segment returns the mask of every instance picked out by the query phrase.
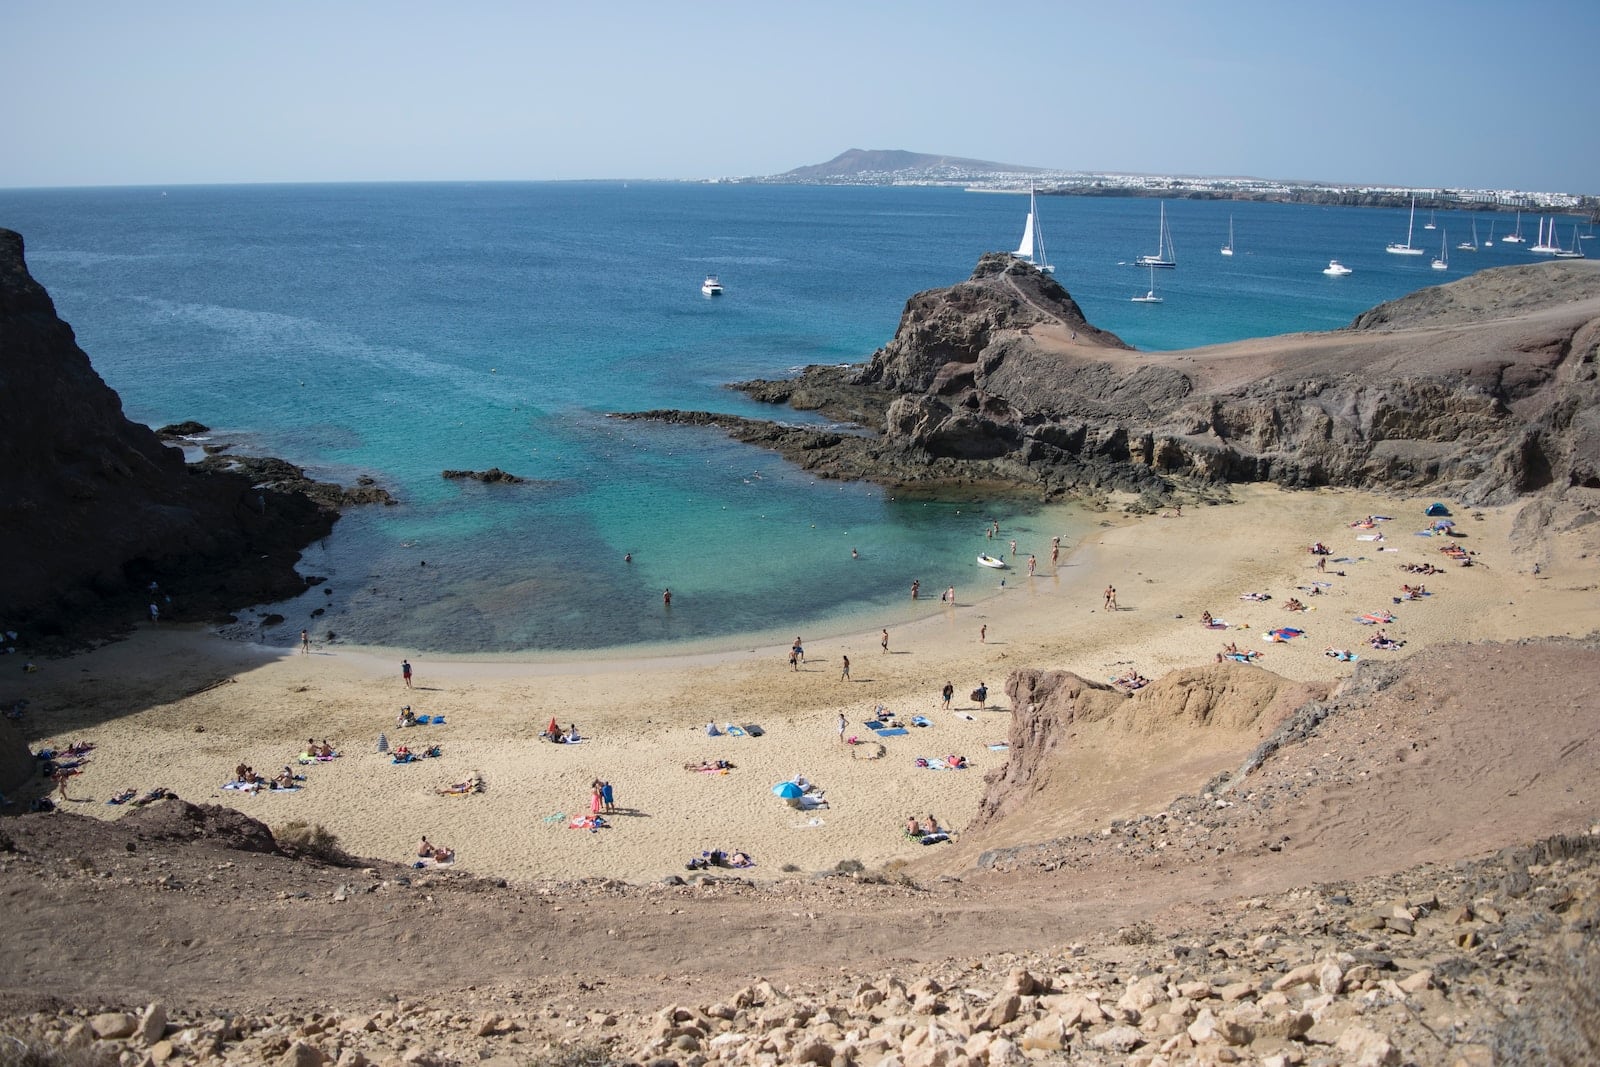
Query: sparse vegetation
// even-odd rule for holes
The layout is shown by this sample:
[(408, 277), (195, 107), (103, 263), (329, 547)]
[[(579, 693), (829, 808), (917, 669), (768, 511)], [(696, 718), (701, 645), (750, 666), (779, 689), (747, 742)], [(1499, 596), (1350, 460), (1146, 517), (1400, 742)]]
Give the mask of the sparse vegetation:
[(1142, 920), (1118, 929), (1116, 939), (1117, 943), (1123, 945), (1137, 946), (1154, 944), (1157, 940), (1156, 930), (1151, 923)]
[(87, 1050), (59, 1049), (41, 1041), (0, 1032), (0, 1067), (100, 1067), (103, 1061)]
[(343, 865), (350, 862), (350, 858), (341, 847), (337, 837), (320, 824), (309, 824), (301, 820), (294, 820), (275, 831), (274, 837), (281, 848), (295, 855), (313, 858), (327, 863)]

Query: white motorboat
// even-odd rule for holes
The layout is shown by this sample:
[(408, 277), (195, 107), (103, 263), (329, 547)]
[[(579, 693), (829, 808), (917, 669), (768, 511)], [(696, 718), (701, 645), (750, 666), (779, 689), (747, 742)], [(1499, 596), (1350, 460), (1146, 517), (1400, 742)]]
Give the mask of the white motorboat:
[(1054, 273), (1054, 267), (1048, 262), (1036, 207), (1036, 195), (1034, 190), (1030, 187), (1030, 207), (1021, 241), (1013, 256), (1035, 267), (1043, 273)]
[(1008, 569), (1008, 564), (1002, 559), (985, 554), (979, 554), (976, 561), (981, 565), (994, 569)]
[(705, 296), (718, 296), (723, 295), (724, 290), (716, 275), (708, 275), (702, 284), (701, 291)]
[(1424, 250), (1411, 244), (1414, 227), (1415, 205), (1414, 195), (1411, 203), (1410, 218), (1408, 225), (1407, 241), (1403, 244), (1391, 243), (1386, 246), (1387, 253), (1402, 255), (1422, 255)]
[(1135, 261), (1136, 265), (1158, 268), (1172, 269), (1176, 267), (1175, 251), (1165, 215), (1165, 205), (1163, 201), (1161, 205), (1158, 238), (1158, 249), (1156, 253), (1137, 256)]
[(1337, 259), (1332, 259), (1323, 271), (1324, 275), (1335, 276), (1341, 276), (1348, 275), (1353, 273), (1352, 269), (1341, 264)]

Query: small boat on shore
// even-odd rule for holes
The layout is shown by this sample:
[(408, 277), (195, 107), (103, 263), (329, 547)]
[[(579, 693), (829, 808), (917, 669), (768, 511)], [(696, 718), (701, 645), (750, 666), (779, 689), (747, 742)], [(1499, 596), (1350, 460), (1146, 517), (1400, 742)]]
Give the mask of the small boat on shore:
[(981, 565), (994, 569), (1007, 569), (1008, 565), (1004, 560), (985, 554), (979, 554), (976, 561)]
[(706, 296), (718, 296), (723, 295), (724, 290), (716, 275), (708, 275), (705, 279), (701, 287), (701, 292)]

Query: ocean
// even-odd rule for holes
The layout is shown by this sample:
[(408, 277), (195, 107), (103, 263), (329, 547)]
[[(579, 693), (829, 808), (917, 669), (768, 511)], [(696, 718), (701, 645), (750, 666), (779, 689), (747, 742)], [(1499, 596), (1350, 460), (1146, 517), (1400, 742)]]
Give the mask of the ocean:
[[(287, 618), (264, 642), (292, 644), (303, 624), (348, 643), (410, 651), (558, 655), (743, 647), (802, 634), (874, 628), (939, 611), (938, 590), (994, 591), (993, 575), (975, 564), (989, 518), (1044, 561), (1052, 534), (1071, 544), (1096, 520), (1081, 514), (985, 500), (897, 500), (877, 486), (822, 481), (712, 430), (609, 420), (607, 412), (673, 407), (811, 422), (815, 417), (762, 407), (725, 387), (736, 380), (787, 375), (808, 364), (861, 362), (892, 337), (908, 296), (966, 278), (982, 252), (1016, 247), (1027, 198), (950, 189), (590, 182), (187, 187), (0, 191), (0, 224), (23, 233), (30, 267), (132, 419), (155, 425), (196, 418), (240, 450), (283, 456), (328, 481), (372, 475), (402, 503), (351, 510), (300, 567), (329, 581), (296, 601), (270, 607)], [(1406, 211), (1174, 200), (1166, 210), (1180, 267), (1154, 274), (1164, 304), (1131, 303), (1151, 282), (1133, 257), (1156, 249), (1159, 205), (1153, 200), (1042, 197), (1038, 209), (1049, 258), (1090, 321), (1151, 352), (1343, 324), (1370, 306), (1487, 266), (1532, 260), (1522, 246), (1461, 253), (1471, 216), (1451, 212), (1413, 237), (1426, 256), (1386, 256), (1383, 245), (1406, 238)], [(442, 469), (497, 467), (529, 479), (525, 486), (446, 482)], [(708, 299), (699, 291), (705, 274), (718, 274), (726, 295)], [(1428, 267), (1448, 229), (1450, 270)], [(1342, 279), (1320, 274), (1332, 257), (1355, 271)], [(1237, 255), (1222, 257), (1231, 214)], [(907, 591), (914, 578), (929, 596), (913, 605)]]

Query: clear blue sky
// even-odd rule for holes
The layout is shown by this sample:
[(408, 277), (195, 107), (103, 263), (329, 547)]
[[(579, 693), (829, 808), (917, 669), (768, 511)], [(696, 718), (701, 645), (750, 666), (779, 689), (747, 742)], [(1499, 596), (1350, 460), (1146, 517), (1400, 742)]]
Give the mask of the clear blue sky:
[(1146, 1), (1135, 3), (818, 0), (606, 0), (602, 2), (349, 0), (0, 0), (0, 33), (9, 102), (0, 112), (0, 186), (465, 179), (681, 178), (770, 174), (825, 160), (848, 148), (895, 148), (1054, 168), (1319, 179), (1332, 181), (1600, 193), (1600, 4), (1592, 0), (1532, 0), (1518, 4), (1413, 2), (1247, 3)]

